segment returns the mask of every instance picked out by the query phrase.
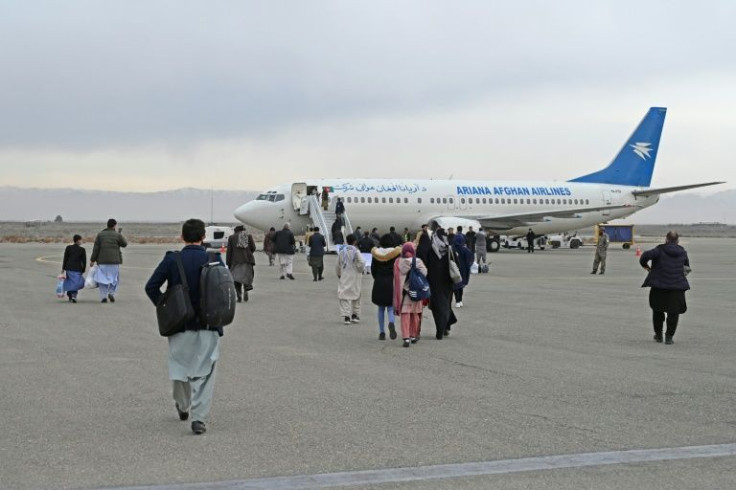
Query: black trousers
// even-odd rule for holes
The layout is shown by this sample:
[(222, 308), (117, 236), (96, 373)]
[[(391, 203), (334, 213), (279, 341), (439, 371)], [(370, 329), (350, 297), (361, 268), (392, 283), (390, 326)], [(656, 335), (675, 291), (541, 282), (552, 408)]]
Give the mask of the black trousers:
[(666, 316), (666, 322), (667, 328), (665, 334), (668, 337), (673, 337), (677, 328), (679, 318), (679, 314), (667, 313), (669, 314), (659, 311), (653, 311), (653, 327), (656, 335), (661, 336)]
[(464, 289), (456, 289), (452, 292), (454, 292), (455, 300), (457, 302), (462, 302), (463, 298), (463, 293)]

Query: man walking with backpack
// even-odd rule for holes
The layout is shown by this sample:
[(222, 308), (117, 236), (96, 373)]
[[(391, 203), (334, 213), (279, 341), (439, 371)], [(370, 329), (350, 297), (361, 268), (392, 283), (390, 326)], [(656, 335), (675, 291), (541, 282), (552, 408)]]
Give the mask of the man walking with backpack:
[[(173, 383), (173, 396), (179, 420), (185, 421), (192, 416), (191, 430), (196, 434), (203, 434), (206, 430), (205, 421), (211, 407), (213, 394), (216, 363), (219, 357), (219, 339), (223, 334), (223, 327), (208, 327), (202, 318), (205, 314), (201, 311), (200, 296), (206, 292), (200, 290), (200, 279), (203, 269), (209, 263), (210, 258), (202, 244), (205, 234), (205, 223), (198, 219), (190, 219), (183, 224), (181, 237), (185, 244), (184, 248), (179, 252), (188, 287), (190, 301), (195, 314), (193, 319), (185, 323), (182, 331), (169, 336), (168, 359), (169, 377)], [(161, 288), (165, 282), (168, 289), (183, 282), (177, 265), (177, 253), (167, 252), (164, 258), (155, 270), (145, 286), (145, 292), (155, 305), (162, 295)]]

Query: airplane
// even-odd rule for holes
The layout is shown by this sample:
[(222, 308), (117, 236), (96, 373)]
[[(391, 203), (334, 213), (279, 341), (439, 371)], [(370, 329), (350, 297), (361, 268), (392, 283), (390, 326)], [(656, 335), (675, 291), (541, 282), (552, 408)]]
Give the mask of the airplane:
[[(712, 182), (657, 188), (650, 187), (667, 108), (652, 106), (611, 163), (600, 170), (566, 181), (523, 181), (330, 178), (305, 180), (276, 186), (236, 209), (233, 215), (242, 223), (263, 230), (274, 227), (278, 230), (287, 222), (296, 230), (318, 225), (329, 241), (330, 230), (336, 198), (340, 197), (344, 203), (350, 231), (353, 223), (367, 229), (375, 227), (385, 233), (391, 225), (401, 232), (405, 227), (414, 232), (426, 223), (432, 227), (481, 227), (489, 233), (489, 251), (498, 251), (500, 243), (498, 235), (524, 235), (530, 227), (537, 236), (574, 230), (629, 216), (658, 202), (661, 194), (725, 183)], [(329, 197), (329, 211), (322, 211), (316, 194), (327, 190)]]

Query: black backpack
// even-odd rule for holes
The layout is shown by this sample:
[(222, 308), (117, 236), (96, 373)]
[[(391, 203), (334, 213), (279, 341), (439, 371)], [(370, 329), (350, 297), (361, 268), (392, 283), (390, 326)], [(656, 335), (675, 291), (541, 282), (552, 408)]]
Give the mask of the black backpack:
[(200, 277), (200, 325), (212, 328), (218, 328), (232, 323), (235, 316), (236, 292), (232, 275), (226, 266), (214, 255), (210, 255), (210, 261), (202, 266)]

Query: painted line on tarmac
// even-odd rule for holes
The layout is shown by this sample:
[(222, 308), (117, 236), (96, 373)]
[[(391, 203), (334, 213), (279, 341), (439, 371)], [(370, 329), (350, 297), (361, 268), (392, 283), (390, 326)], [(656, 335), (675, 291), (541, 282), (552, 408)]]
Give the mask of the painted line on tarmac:
[(274, 490), (315, 489), (339, 486), (374, 485), (391, 483), (414, 482), (452, 478), (463, 478), (524, 472), (590, 467), (607, 465), (641, 463), (736, 456), (736, 444), (715, 445), (589, 453), (525, 458), (483, 462), (452, 464), (418, 467), (374, 470), (281, 477), (206, 483), (195, 483), (125, 487), (114, 487), (118, 490), (238, 490), (259, 489)]

